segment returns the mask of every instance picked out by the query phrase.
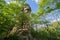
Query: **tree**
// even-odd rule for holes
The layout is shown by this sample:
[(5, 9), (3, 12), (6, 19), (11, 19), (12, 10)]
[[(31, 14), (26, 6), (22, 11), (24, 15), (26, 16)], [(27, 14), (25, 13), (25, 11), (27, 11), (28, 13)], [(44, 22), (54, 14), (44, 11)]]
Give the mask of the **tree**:
[[(9, 4), (7, 4), (5, 0), (0, 0), (0, 39), (2, 39), (7, 36), (8, 33), (9, 34), (10, 31), (12, 30), (15, 25), (20, 26), (18, 25), (20, 22), (19, 22), (19, 17), (20, 15), (19, 15), (19, 12), (21, 12), (21, 8), (23, 5), (25, 1), (22, 1), (22, 0), (19, 1), (16, 1), (16, 0), (14, 1), (13, 2), (11, 1), (9, 2)], [(22, 1), (22, 3), (21, 4), (19, 4)], [(16, 1), (16, 2), (15, 1)]]

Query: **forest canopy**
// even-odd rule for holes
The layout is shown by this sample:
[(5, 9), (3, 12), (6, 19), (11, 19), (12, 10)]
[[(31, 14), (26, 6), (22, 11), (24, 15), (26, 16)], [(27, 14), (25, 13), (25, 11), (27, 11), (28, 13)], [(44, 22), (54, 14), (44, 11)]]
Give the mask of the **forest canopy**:
[[(60, 0), (38, 0), (37, 4), (38, 4), (39, 7), (39, 9), (37, 10), (37, 12), (34, 13), (32, 12), (30, 13), (30, 17), (29, 20), (31, 25), (30, 26), (31, 26), (31, 34), (32, 34), (33, 39), (36, 39), (36, 40), (60, 40), (60, 25), (59, 24), (60, 24), (60, 14), (59, 13), (60, 12)], [(24, 12), (21, 11), (22, 8), (22, 9), (25, 3), (26, 3), (26, 0), (9, 0), (9, 2), (6, 2), (6, 0), (0, 0), (0, 39), (2, 39), (7, 36), (6, 36), (14, 27), (17, 27), (20, 26), (22, 20), (20, 19), (22, 17), (20, 16), (21, 14), (20, 14), (21, 12), (24, 13)], [(48, 18), (46, 19), (46, 16), (52, 14), (53, 18), (50, 18), (56, 20), (56, 21), (53, 21), (51, 20), (52, 21), (48, 20)], [(14, 35), (8, 39), (11, 40), (13, 39), (13, 40), (18, 40), (18, 37), (16, 37), (16, 35)], [(24, 16), (23, 21), (26, 20), (26, 15), (23, 15)], [(59, 12), (55, 13), (55, 10), (59, 11)], [(51, 17), (51, 16), (48, 16), (48, 17)], [(55, 17), (55, 19), (54, 18)], [(41, 25), (43, 25), (41, 26)], [(53, 13), (54, 12), (54, 13)], [(58, 15), (59, 15), (59, 16)], [(59, 20), (58, 19), (59, 19)]]

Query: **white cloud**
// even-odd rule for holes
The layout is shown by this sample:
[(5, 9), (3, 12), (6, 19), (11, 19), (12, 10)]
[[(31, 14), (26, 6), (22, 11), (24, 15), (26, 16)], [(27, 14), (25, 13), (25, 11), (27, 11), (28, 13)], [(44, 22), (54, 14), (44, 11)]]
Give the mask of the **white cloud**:
[(35, 0), (35, 2), (38, 2), (38, 0)]
[(51, 24), (53, 22), (60, 21), (60, 19), (56, 19), (52, 21), (51, 20)]
[(7, 2), (8, 5), (10, 2)]
[(34, 1), (37, 3), (39, 1), (37, 0), (31, 0)]

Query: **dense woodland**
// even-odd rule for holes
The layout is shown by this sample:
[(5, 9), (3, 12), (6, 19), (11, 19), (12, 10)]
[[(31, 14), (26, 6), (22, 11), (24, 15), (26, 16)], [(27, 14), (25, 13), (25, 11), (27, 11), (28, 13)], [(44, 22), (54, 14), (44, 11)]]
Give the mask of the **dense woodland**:
[[(49, 21), (48, 18), (46, 19), (46, 16), (52, 12), (54, 12), (56, 10), (60, 11), (60, 0), (39, 0), (39, 2), (37, 3), (39, 7), (39, 9), (37, 10), (37, 12), (34, 13), (32, 12), (30, 13), (29, 21), (30, 21), (30, 27), (31, 27), (31, 30), (30, 31), (31, 31), (31, 35), (32, 35), (33, 40), (60, 40), (60, 20), (58, 21), (58, 19), (57, 18), (59, 18), (59, 16), (57, 14), (60, 14), (57, 12), (57, 14), (55, 13), (51, 15), (56, 18), (56, 21), (53, 22), (53, 21)], [(21, 11), (21, 8), (23, 8), (24, 4), (26, 3), (26, 0), (10, 0), (10, 2), (8, 3), (6, 2), (6, 0), (0, 0), (0, 38), (1, 40), (6, 40), (4, 39), (14, 27), (18, 27), (19, 26), (20, 27), (20, 24), (22, 20), (20, 19), (22, 17), (20, 16), (21, 14), (20, 14), (21, 12), (24, 13), (24, 12)], [(15, 33), (14, 34), (9, 36), (9, 38), (7, 40), (20, 40), (19, 37), (17, 36), (18, 33)], [(41, 25), (44, 24), (45, 27), (43, 27), (41, 26), (41, 28), (38, 29), (37, 26), (39, 26), (40, 27), (39, 25)], [(21, 15), (24, 16), (23, 21), (26, 20), (26, 15)], [(49, 15), (48, 17), (50, 17)], [(54, 6), (51, 6), (54, 5)], [(39, 24), (39, 25), (36, 24)], [(36, 28), (34, 29), (34, 28)], [(42, 18), (43, 17), (43, 18)], [(41, 18), (42, 18), (42, 19)]]

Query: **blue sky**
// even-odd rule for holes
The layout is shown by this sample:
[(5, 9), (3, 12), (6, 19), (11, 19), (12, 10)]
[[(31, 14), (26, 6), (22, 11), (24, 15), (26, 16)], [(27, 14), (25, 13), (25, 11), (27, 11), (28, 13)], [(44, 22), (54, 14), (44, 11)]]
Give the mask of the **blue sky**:
[(38, 6), (36, 2), (32, 0), (27, 0), (26, 2), (31, 6), (32, 12), (36, 12), (38, 10)]
[(50, 21), (56, 21), (56, 18), (58, 22), (60, 19), (60, 9), (58, 9), (51, 12), (51, 13), (46, 16), (46, 20), (47, 19)]

